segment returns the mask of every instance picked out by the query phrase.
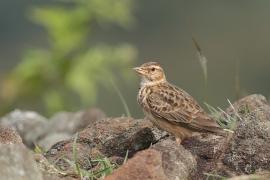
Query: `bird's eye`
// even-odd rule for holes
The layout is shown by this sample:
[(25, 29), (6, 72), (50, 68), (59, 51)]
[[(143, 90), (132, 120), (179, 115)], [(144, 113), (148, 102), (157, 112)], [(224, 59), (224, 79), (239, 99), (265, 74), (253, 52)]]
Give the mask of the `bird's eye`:
[(151, 71), (154, 71), (157, 70), (153, 67), (152, 69), (151, 67)]

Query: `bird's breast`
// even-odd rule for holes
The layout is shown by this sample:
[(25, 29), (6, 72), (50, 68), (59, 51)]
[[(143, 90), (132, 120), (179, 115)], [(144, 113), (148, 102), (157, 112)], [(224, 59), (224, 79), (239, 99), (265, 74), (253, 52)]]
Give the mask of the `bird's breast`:
[(147, 96), (151, 93), (151, 89), (147, 87), (141, 87), (138, 94), (137, 99), (138, 103), (141, 105), (144, 110), (144, 111), (148, 109), (149, 108), (147, 102)]

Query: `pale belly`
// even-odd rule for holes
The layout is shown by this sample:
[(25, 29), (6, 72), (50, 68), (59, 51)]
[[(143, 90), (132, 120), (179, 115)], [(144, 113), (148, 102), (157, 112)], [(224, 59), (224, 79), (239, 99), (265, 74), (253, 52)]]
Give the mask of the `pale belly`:
[(182, 127), (175, 124), (170, 123), (165, 120), (159, 119), (160, 118), (155, 118), (151, 115), (146, 115), (146, 118), (150, 120), (153, 124), (159, 128), (159, 129), (164, 130), (174, 135), (176, 138), (180, 138), (182, 140), (188, 138), (192, 136), (192, 131), (191, 131), (187, 129)]

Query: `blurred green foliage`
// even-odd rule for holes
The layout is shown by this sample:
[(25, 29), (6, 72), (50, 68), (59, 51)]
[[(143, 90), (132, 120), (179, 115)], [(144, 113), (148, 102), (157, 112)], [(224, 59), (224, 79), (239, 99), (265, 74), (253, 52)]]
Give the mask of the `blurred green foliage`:
[(31, 49), (26, 52), (21, 62), (5, 77), (1, 91), (1, 102), (0, 106), (2, 113), (21, 105), (26, 108), (28, 104), (33, 107), (44, 109), (50, 114), (60, 110), (72, 110), (91, 105), (95, 102), (98, 94), (98, 88), (102, 85), (111, 90), (111, 81), (120, 75), (126, 79), (129, 77), (127, 73), (136, 56), (136, 51), (131, 45), (123, 43), (114, 46), (106, 45), (106, 42), (100, 43), (94, 43), (90, 40), (95, 34), (94, 27), (107, 27), (107, 25), (115, 25), (124, 28), (129, 27), (133, 21), (131, 0), (75, 0), (73, 1), (60, 1), (53, 5), (40, 8), (32, 8), (30, 16), (33, 21), (43, 27), (48, 34), (48, 48), (40, 49)]

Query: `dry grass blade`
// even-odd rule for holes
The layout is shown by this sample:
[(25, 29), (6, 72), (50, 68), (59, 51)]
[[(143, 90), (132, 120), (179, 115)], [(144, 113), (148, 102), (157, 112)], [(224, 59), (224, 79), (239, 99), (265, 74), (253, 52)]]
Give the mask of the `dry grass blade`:
[(128, 158), (129, 151), (127, 150), (123, 164), (125, 164), (127, 162)]
[(226, 177), (215, 174), (207, 173), (205, 173), (203, 174), (207, 176), (206, 180), (207, 178), (207, 180), (211, 178), (212, 180), (212, 178), (220, 180), (226, 180), (227, 178)]
[(227, 100), (234, 112), (237, 117), (241, 120), (243, 120), (236, 110), (234, 106), (232, 104), (228, 98)]
[(124, 107), (125, 111), (127, 117), (131, 117), (131, 114), (128, 106), (126, 101), (118, 87), (116, 85), (114, 81), (112, 80), (111, 79), (111, 83), (113, 87), (118, 95)]
[(207, 89), (208, 77), (207, 62), (207, 58), (203, 55), (202, 50), (198, 43), (193, 36), (192, 39), (194, 45), (197, 52), (197, 57), (198, 55), (199, 62), (203, 72), (205, 93), (205, 100), (207, 100)]

